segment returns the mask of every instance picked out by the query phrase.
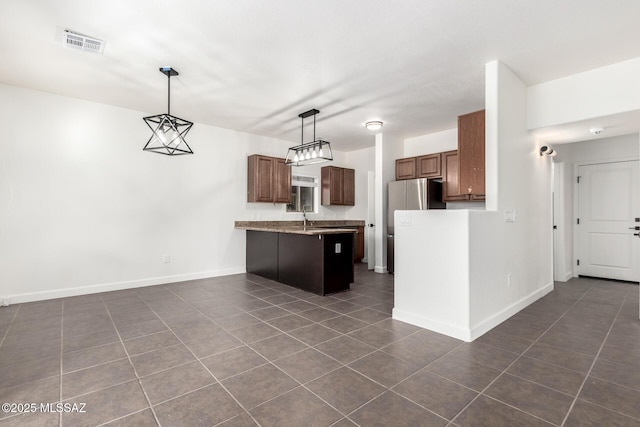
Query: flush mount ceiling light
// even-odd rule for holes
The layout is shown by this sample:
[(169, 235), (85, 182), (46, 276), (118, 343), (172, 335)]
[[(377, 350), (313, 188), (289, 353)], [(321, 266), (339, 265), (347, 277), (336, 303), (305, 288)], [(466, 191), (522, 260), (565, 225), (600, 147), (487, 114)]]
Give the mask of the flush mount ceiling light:
[(556, 156), (557, 152), (555, 152), (553, 148), (549, 145), (543, 145), (545, 146), (541, 146), (539, 152), (540, 156), (548, 156), (552, 157)]
[[(315, 127), (316, 121), (315, 116), (320, 112), (316, 108), (297, 115), (302, 119), (301, 145), (289, 148), (285, 161), (285, 164), (293, 166), (301, 166), (324, 162), (333, 160), (332, 152), (330, 143), (319, 138), (316, 140), (315, 131)], [(304, 143), (304, 119), (313, 115), (313, 141)]]
[(163, 67), (158, 70), (168, 77), (168, 102), (167, 113), (148, 117), (144, 117), (145, 123), (149, 126), (153, 133), (143, 150), (171, 156), (187, 154), (193, 154), (193, 152), (187, 143), (184, 138), (193, 125), (193, 123), (177, 117), (170, 115), (170, 77), (180, 75), (177, 71), (170, 67)]
[(370, 130), (378, 130), (382, 128), (383, 124), (383, 122), (381, 121), (370, 121), (365, 123), (365, 127)]

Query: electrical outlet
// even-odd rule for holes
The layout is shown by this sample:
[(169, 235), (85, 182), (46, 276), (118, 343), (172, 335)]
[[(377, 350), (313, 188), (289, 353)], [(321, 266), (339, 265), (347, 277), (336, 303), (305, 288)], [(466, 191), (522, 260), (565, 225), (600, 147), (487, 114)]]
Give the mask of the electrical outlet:
[(171, 262), (171, 258), (170, 255), (164, 255), (163, 258), (163, 262), (165, 263), (169, 263)]
[(512, 275), (513, 274), (509, 273), (507, 275), (507, 287), (511, 287), (512, 283)]

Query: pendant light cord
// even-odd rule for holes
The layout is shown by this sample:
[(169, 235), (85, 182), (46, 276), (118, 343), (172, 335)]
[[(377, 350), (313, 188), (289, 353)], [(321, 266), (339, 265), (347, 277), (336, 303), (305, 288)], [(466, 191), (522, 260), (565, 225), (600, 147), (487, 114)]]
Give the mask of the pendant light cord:
[(168, 100), (167, 115), (171, 116), (170, 115), (170, 77), (171, 77), (170, 73), (167, 75), (168, 79)]

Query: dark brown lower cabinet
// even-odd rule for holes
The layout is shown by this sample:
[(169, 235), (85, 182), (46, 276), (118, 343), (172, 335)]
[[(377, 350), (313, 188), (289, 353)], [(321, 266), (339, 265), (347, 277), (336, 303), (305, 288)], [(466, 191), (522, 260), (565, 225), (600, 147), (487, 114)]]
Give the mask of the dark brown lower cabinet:
[(355, 262), (361, 262), (364, 257), (365, 253), (365, 245), (364, 226), (358, 226), (357, 229), (357, 233), (355, 236)]
[(247, 272), (271, 279), (315, 294), (322, 295), (348, 290), (354, 279), (354, 233), (307, 235), (303, 234), (268, 232), (247, 230), (246, 255)]

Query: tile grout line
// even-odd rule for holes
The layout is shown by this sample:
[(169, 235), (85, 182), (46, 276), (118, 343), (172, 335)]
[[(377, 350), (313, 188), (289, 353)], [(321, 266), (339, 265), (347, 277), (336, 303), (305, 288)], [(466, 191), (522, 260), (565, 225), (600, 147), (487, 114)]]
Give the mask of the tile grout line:
[[(150, 408), (144, 408), (139, 410), (113, 419), (97, 425), (95, 426), (98, 427), (105, 426), (110, 424), (116, 421), (122, 420), (130, 416), (135, 415), (141, 413), (145, 411)], [(126, 382), (131, 382), (134, 380), (130, 380)], [(120, 383), (123, 384), (125, 383)]]
[(505, 402), (503, 402), (490, 396), (485, 394), (485, 391), (490, 387), (501, 377), (505, 374), (508, 369), (512, 366), (530, 349), (554, 326), (572, 309), (582, 300), (595, 285), (591, 285), (580, 297), (542, 333), (522, 352), (486, 386), (466, 405), (452, 418), (450, 422), (455, 424), (455, 419), (457, 418), (482, 395), (511, 407), (536, 418), (548, 422), (549, 421), (514, 406)]
[(7, 336), (13, 325), (18, 314), (18, 313), (22, 307), (22, 304), (20, 304), (14, 313), (7, 329), (2, 337), (0, 341), (0, 349), (2, 346)]
[[(314, 347), (309, 345), (295, 337), (271, 324), (264, 320), (257, 318), (261, 322), (279, 331), (283, 334), (300, 342), (309, 348), (313, 349), (328, 357), (336, 361), (342, 365), (341, 367), (334, 369), (336, 370), (330, 371), (332, 372), (343, 367), (345, 367), (355, 372), (360, 373), (349, 367), (345, 364), (325, 353)], [(285, 372), (276, 365), (271, 360), (265, 359), (268, 362), (259, 366), (262, 366), (268, 363), (273, 366), (281, 372), (286, 375), (294, 381), (296, 382), (302, 387), (311, 393), (322, 401), (330, 407), (337, 411), (338, 413), (343, 415), (346, 419), (346, 416), (340, 411), (328, 402), (327, 402), (303, 384)], [(178, 294), (171, 289), (167, 288), (168, 290), (185, 303), (194, 308), (201, 314), (205, 317), (224, 329), (226, 331), (234, 336), (233, 332), (229, 331), (220, 325), (207, 315), (203, 313), (198, 309), (192, 305), (189, 301), (185, 300), (182, 296)], [(260, 425), (254, 417), (250, 414), (248, 410), (246, 410), (227, 388), (211, 373), (207, 367), (203, 365), (208, 372), (214, 377), (227, 392), (245, 411), (258, 425)], [(296, 298), (296, 300), (303, 301), (315, 305), (320, 308), (324, 308), (328, 310), (333, 311), (337, 314), (334, 318), (345, 314), (337, 312), (333, 310), (328, 309), (324, 306), (320, 306), (316, 304), (307, 302), (308, 301), (300, 299), (301, 298)], [(289, 392), (294, 389), (292, 389), (273, 397), (270, 399), (256, 406), (257, 407), (261, 406)], [(337, 332), (342, 336), (348, 336), (348, 335), (322, 324), (318, 322), (313, 321), (312, 319), (307, 319), (313, 322), (328, 328)], [(280, 308), (284, 310), (288, 311), (293, 314), (297, 315), (299, 314), (291, 312), (285, 308), (283, 308), (278, 305), (268, 302), (270, 301), (262, 300), (270, 304), (274, 307)], [(240, 339), (243, 344), (248, 347), (255, 351), (250, 345), (251, 343), (246, 342)], [(243, 313), (250, 314), (250, 313), (241, 307), (235, 306), (240, 309)], [(151, 307), (143, 300), (148, 307), (160, 318), (152, 307)], [(367, 324), (367, 325), (350, 332), (353, 332), (357, 330), (362, 329), (371, 325)], [(375, 350), (361, 357), (365, 357), (370, 354), (371, 354), (378, 350), (374, 348)], [(253, 341), (257, 342), (268, 339), (273, 337), (267, 337), (260, 340)], [(164, 322), (164, 320), (160, 319), (170, 330), (172, 329)], [(245, 292), (248, 295), (255, 298), (262, 299), (254, 296)], [(244, 372), (247, 372), (257, 368), (255, 367)], [(318, 377), (319, 378), (323, 376), (329, 374), (327, 373)], [(199, 362), (201, 360), (194, 354)], [(411, 335), (419, 331), (418, 330), (409, 335)], [(385, 386), (385, 391), (389, 390)], [(305, 351), (307, 348), (304, 349), (299, 351)], [(380, 396), (378, 394), (374, 399)], [(286, 295), (284, 292), (280, 294)], [(178, 338), (182, 343), (182, 341), (178, 336)], [(261, 309), (259, 309), (252, 311), (257, 311)], [(368, 400), (365, 404), (370, 402)], [(331, 339), (324, 342), (333, 340)], [(289, 302), (295, 302), (294, 300)], [(336, 337), (332, 339), (340, 338)], [(287, 357), (291, 355), (289, 355), (283, 357)], [(355, 338), (350, 337), (354, 340)], [(269, 308), (268, 306), (264, 308)], [(328, 320), (327, 318), (323, 320)], [(384, 393), (383, 391), (380, 395)], [(288, 303), (284, 303), (283, 305)], [(284, 317), (284, 315), (280, 317)], [(139, 295), (138, 296), (142, 299)], [(369, 377), (364, 376), (367, 378)], [(296, 288), (291, 288), (294, 289)], [(340, 301), (335, 301), (338, 302)], [(362, 307), (365, 308), (367, 307)], [(305, 316), (300, 316), (303, 317)], [(306, 325), (309, 326), (311, 325)], [(186, 343), (185, 346), (186, 348)]]
[[(577, 401), (579, 396), (583, 389), (592, 371), (595, 366), (607, 340), (615, 324), (615, 322), (618, 318), (626, 300), (627, 296), (625, 295), (611, 324), (608, 331), (599, 348), (590, 367), (577, 392), (560, 426), (562, 427), (566, 422)], [(612, 411), (618, 413), (618, 411)]]
[[(275, 326), (268, 324), (266, 321), (259, 319), (264, 323), (274, 328), (279, 331), (283, 334), (291, 338), (292, 338), (308, 347), (303, 349), (299, 351), (300, 352), (304, 351), (308, 349), (313, 349), (330, 358), (337, 361), (341, 366), (329, 372), (322, 375), (314, 380), (315, 380), (344, 367), (353, 371), (361, 375), (361, 374), (345, 364), (329, 355), (314, 347), (307, 344), (295, 337), (280, 329)], [(264, 366), (265, 364), (269, 364), (277, 369), (285, 375), (290, 378), (294, 381), (299, 384), (299, 387), (302, 387), (309, 392), (315, 396), (330, 407), (335, 410), (344, 417), (346, 417), (346, 415), (332, 405), (307, 387), (307, 386), (296, 379), (292, 377), (287, 373), (281, 369), (271, 360), (264, 358), (268, 362), (259, 366)], [(295, 386), (294, 388), (286, 391), (275, 396), (274, 396), (266, 401), (261, 403), (254, 408), (253, 409), (268, 403), (288, 393), (292, 390), (296, 388)], [(246, 346), (250, 348), (254, 351), (250, 344), (256, 342), (263, 341), (261, 340), (266, 340), (273, 337), (266, 337), (266, 338), (248, 343), (240, 339), (241, 342)], [(181, 296), (170, 290), (175, 296), (179, 298), (184, 302), (191, 305), (188, 301), (184, 300)], [(241, 406), (252, 418), (258, 425), (260, 425), (250, 413), (241, 404)], [(218, 381), (231, 396), (237, 401), (231, 392), (227, 390), (227, 388), (222, 385), (222, 382), (218, 380)], [(385, 390), (381, 393), (370, 400), (372, 400), (378, 397), (386, 391), (388, 390), (385, 386)], [(375, 350), (361, 357), (366, 357), (378, 350), (374, 348)], [(340, 336), (346, 336), (348, 335), (336, 330), (334, 330), (342, 335)], [(244, 372), (248, 372), (259, 367), (255, 367)], [(339, 336), (324, 342), (330, 341), (334, 339), (340, 338)], [(213, 375), (206, 366), (204, 367)], [(241, 308), (244, 312), (248, 314), (249, 313)], [(291, 355), (288, 355), (281, 358), (282, 359)], [(281, 307), (271, 304), (276, 307), (281, 308)], [(324, 308), (323, 306), (319, 306), (317, 307)], [(331, 327), (325, 326), (333, 330)], [(355, 330), (362, 329), (363, 328), (359, 328)], [(233, 334), (232, 332), (228, 331), (229, 333)], [(365, 404), (370, 402), (368, 400)], [(204, 315), (211, 320), (208, 316)], [(339, 312), (338, 315), (342, 315)], [(321, 324), (317, 322), (313, 323)], [(291, 354), (295, 354), (299, 352), (297, 352)], [(419, 331), (414, 331), (415, 333)], [(215, 376), (213, 377), (217, 380)], [(237, 374), (239, 375), (243, 373)], [(256, 353), (260, 354), (259, 352)], [(367, 378), (369, 377), (364, 376)], [(332, 311), (334, 310), (329, 310)], [(306, 325), (309, 326), (311, 325)], [(360, 358), (356, 359), (357, 360)], [(280, 359), (275, 359), (278, 360)]]
[[(138, 373), (136, 368), (131, 359), (131, 357), (126, 347), (115, 322), (113, 318), (110, 310), (108, 304), (104, 300), (104, 298), (101, 298), (103, 304), (111, 321), (125, 353), (127, 357), (129, 363), (132, 368), (138, 384), (139, 385), (148, 404), (157, 425), (159, 426), (161, 425), (158, 419), (157, 415), (145, 390), (140, 380), (140, 376)], [(125, 416), (131, 415), (130, 413)]]
[[(123, 345), (124, 341), (117, 330), (117, 327), (110, 312), (108, 306), (107, 308), (107, 312), (110, 318), (112, 324), (116, 329), (117, 334), (118, 332), (119, 341), (116, 341)], [(270, 304), (274, 307), (280, 308), (289, 312), (294, 315), (298, 315), (298, 313), (297, 312), (293, 312), (284, 308), (278, 306), (271, 303), (268, 304)], [(168, 290), (186, 303), (190, 306), (193, 306), (174, 292), (171, 289), (167, 288)], [(322, 306), (320, 306), (316, 304), (305, 301), (306, 300), (296, 298), (296, 300), (301, 301), (306, 302), (309, 304), (315, 305), (318, 308), (325, 308)], [(364, 328), (384, 320), (386, 319), (381, 319), (371, 324), (367, 323), (369, 322), (364, 322), (368, 324), (364, 326), (362, 328)], [(291, 337), (288, 333), (273, 326), (273, 325), (269, 325), (275, 328), (277, 330), (286, 335)], [(127, 353), (127, 358), (131, 365), (131, 357), (125, 347), (126, 355)], [(242, 311), (242, 313), (248, 314), (251, 316), (251, 314), (241, 307), (237, 307)], [(344, 313), (336, 312), (336, 317), (339, 316), (344, 315), (350, 317), (351, 317)], [(307, 319), (312, 322), (311, 325), (316, 324), (323, 326), (323, 325), (310, 319)], [(114, 343), (106, 343), (108, 344), (103, 344), (92, 347), (90, 348), (98, 347), (106, 345), (113, 344)], [(217, 325), (216, 321), (201, 313), (215, 324)], [(261, 319), (255, 318), (260, 322), (264, 322), (262, 323), (268, 324), (268, 322)], [(339, 331), (335, 331), (338, 333), (342, 336), (348, 336), (348, 334), (345, 334)], [(345, 365), (338, 361), (338, 363), (340, 363), (341, 367), (344, 366), (352, 370), (354, 370), (353, 369)], [(311, 346), (303, 342), (302, 343), (308, 348), (313, 348), (313, 346)], [(366, 308), (370, 308), (371, 307), (362, 306), (362, 307), (357, 310), (362, 310)], [(227, 330), (227, 329), (223, 327), (221, 328), (225, 330), (233, 335), (233, 333), (232, 332)], [(132, 414), (128, 414), (126, 415), (117, 419), (121, 419)], [(103, 306), (107, 304), (106, 303), (103, 298), (102, 302)], [(308, 390), (305, 386), (297, 381), (295, 382), (297, 382), (303, 387)], [(149, 308), (149, 304), (145, 301), (143, 299), (143, 301)], [(168, 326), (162, 319), (158, 319), (161, 321), (168, 327)], [(98, 390), (95, 390), (84, 394), (89, 394), (94, 392)], [(137, 379), (139, 384), (139, 379), (140, 379), (136, 372)], [(140, 412), (145, 410), (146, 408), (144, 409), (139, 411), (133, 412), (135, 413)], [(151, 308), (151, 309), (157, 317), (157, 313)], [(142, 300), (142, 299), (139, 294), (135, 295), (140, 298)], [(250, 345), (247, 343), (243, 342), (243, 345)], [(298, 341), (302, 341), (295, 338), (297, 337), (293, 337), (292, 338), (297, 340)], [(184, 342), (178, 338), (178, 340), (184, 344)], [(214, 375), (212, 373), (212, 378), (216, 379)], [(167, 328), (172, 332), (174, 331), (170, 328)], [(272, 361), (268, 361), (269, 363), (273, 365)], [(333, 407), (328, 402), (324, 402), (327, 403), (331, 407)], [(200, 361), (200, 358), (196, 357), (197, 358), (195, 359)], [(81, 349), (83, 350), (77, 350), (79, 351), (83, 351), (87, 349)], [(104, 362), (106, 363), (110, 363), (114, 361), (108, 361), (110, 362)], [(84, 368), (78, 370), (86, 369), (89, 367), (84, 367), (86, 368)], [(147, 335), (143, 335), (143, 336), (152, 335), (150, 334), (145, 334)], [(314, 350), (316, 350), (323, 354), (325, 354), (316, 349)], [(311, 393), (315, 395), (316, 394), (310, 391), (312, 390), (309, 390)], [(95, 365), (95, 366), (99, 366), (103, 364), (97, 364), (99, 365)], [(61, 367), (61, 374), (62, 376), (62, 371), (63, 369)], [(145, 398), (146, 396), (148, 401), (148, 398), (145, 392)], [(346, 418), (343, 414), (343, 417), (340, 419), (345, 418)], [(282, 293), (280, 294), (286, 295), (286, 293)], [(61, 349), (61, 354), (62, 356), (63, 352)], [(276, 365), (275, 367), (281, 371)], [(284, 372), (283, 373), (288, 376), (289, 375)], [(324, 401), (323, 399), (316, 395), (319, 398)], [(120, 359), (117, 360), (124, 360), (124, 358)], [(188, 363), (192, 363), (190, 362), (185, 362), (185, 364)], [(253, 295), (251, 295), (247, 293), (247, 295), (251, 296)], [(265, 289), (269, 289), (266, 286)], [(384, 314), (386, 313), (382, 312), (380, 313)], [(338, 411), (336, 412), (340, 413), (342, 412)], [(332, 357), (328, 355), (327, 355), (325, 356)], [(295, 300), (293, 301), (290, 302), (295, 302)], [(307, 326), (311, 326), (309, 325), (304, 325)], [(169, 368), (167, 369), (171, 369), (173, 368)], [(263, 404), (265, 403), (267, 402), (263, 402)], [(247, 412), (249, 411), (244, 410)], [(316, 344), (317, 345), (321, 343)], [(79, 370), (74, 371), (75, 372)], [(283, 305), (285, 304), (280, 304)], [(360, 319), (355, 319), (358, 320)], [(298, 329), (300, 328), (295, 328)], [(267, 339), (269, 338), (264, 338)], [(329, 341), (331, 340), (326, 340)], [(303, 351), (305, 350), (300, 350)], [(335, 368), (338, 369), (340, 368)], [(107, 388), (109, 387), (104, 387)]]
[[(272, 366), (297, 383), (298, 383), (298, 386), (272, 397), (256, 406), (252, 409), (259, 407), (268, 403), (290, 392), (298, 387), (302, 387), (316, 397), (340, 414), (345, 418), (346, 416), (340, 411), (328, 402), (311, 390), (304, 384), (294, 378), (275, 364), (274, 361), (265, 358), (266, 363), (262, 364), (258, 366), (237, 374), (230, 377), (229, 378), (249, 372), (260, 367), (268, 364)], [(286, 356), (281, 357), (280, 359), (276, 359), (276, 361), (290, 356), (306, 350), (311, 349), (315, 350), (324, 355), (336, 361), (341, 365), (335, 369), (309, 381), (313, 381), (324, 376), (328, 374), (344, 367), (348, 368), (345, 364), (338, 360), (314, 347), (309, 345), (296, 337), (291, 335), (285, 331), (282, 330), (262, 319), (258, 319), (263, 323), (268, 325), (279, 331), (283, 334), (305, 345), (306, 347), (299, 351)], [(252, 348), (251, 344), (272, 338), (273, 337), (268, 337), (258, 340), (250, 342), (246, 342), (238, 338), (242, 342), (244, 346), (246, 346), (264, 358), (264, 356)], [(260, 424), (247, 409), (245, 409), (243, 405), (240, 405), (251, 418), (260, 426)], [(222, 387), (236, 400), (238, 404), (240, 404), (230, 391), (224, 386), (220, 380), (218, 380)], [(174, 293), (178, 298), (182, 299), (185, 303), (190, 304), (178, 295)], [(312, 324), (321, 324), (310, 319), (307, 319), (312, 321)], [(336, 337), (323, 342), (327, 342), (340, 337)], [(245, 313), (249, 314), (250, 313), (239, 307)], [(340, 331), (335, 331), (342, 335), (347, 335), (340, 332)], [(204, 367), (213, 375), (206, 366)], [(282, 308), (281, 307), (271, 304), (275, 307)], [(233, 335), (232, 331), (226, 331), (232, 334)], [(322, 306), (318, 306), (316, 307), (323, 308)], [(332, 330), (334, 330), (326, 326), (324, 326)], [(339, 316), (341, 314), (336, 312)], [(322, 344), (321, 342), (316, 345)], [(305, 300), (297, 299), (303, 301)], [(205, 317), (209, 317), (205, 315)], [(310, 325), (306, 325), (305, 327)], [(222, 421), (224, 422), (228, 420)]]
[[(260, 425), (254, 417), (250, 413), (222, 383), (209, 369), (202, 361), (189, 347), (181, 338), (177, 336), (173, 330), (157, 313), (153, 307), (152, 307), (136, 292), (138, 296), (143, 302), (158, 318), (188, 351), (194, 356), (196, 360), (212, 377), (221, 387), (239, 406), (243, 410), (247, 413), (256, 424)], [(159, 426), (161, 425), (150, 402), (142, 385), (142, 383), (139, 383), (146, 397), (153, 412), (157, 422)], [(169, 292), (170, 292), (178, 298), (192, 307), (192, 305), (179, 295), (175, 293), (171, 288), (167, 288)], [(205, 315), (208, 319), (212, 321), (209, 317)], [(191, 390), (188, 394), (196, 390)], [(205, 387), (208, 387), (212, 384), (210, 384)], [(229, 419), (221, 421), (224, 422)], [(197, 311), (202, 314), (199, 310)], [(215, 324), (219, 327), (221, 326)], [(176, 399), (174, 398), (168, 400)], [(135, 371), (135, 365), (134, 368)], [(136, 373), (137, 376), (137, 370)]]

